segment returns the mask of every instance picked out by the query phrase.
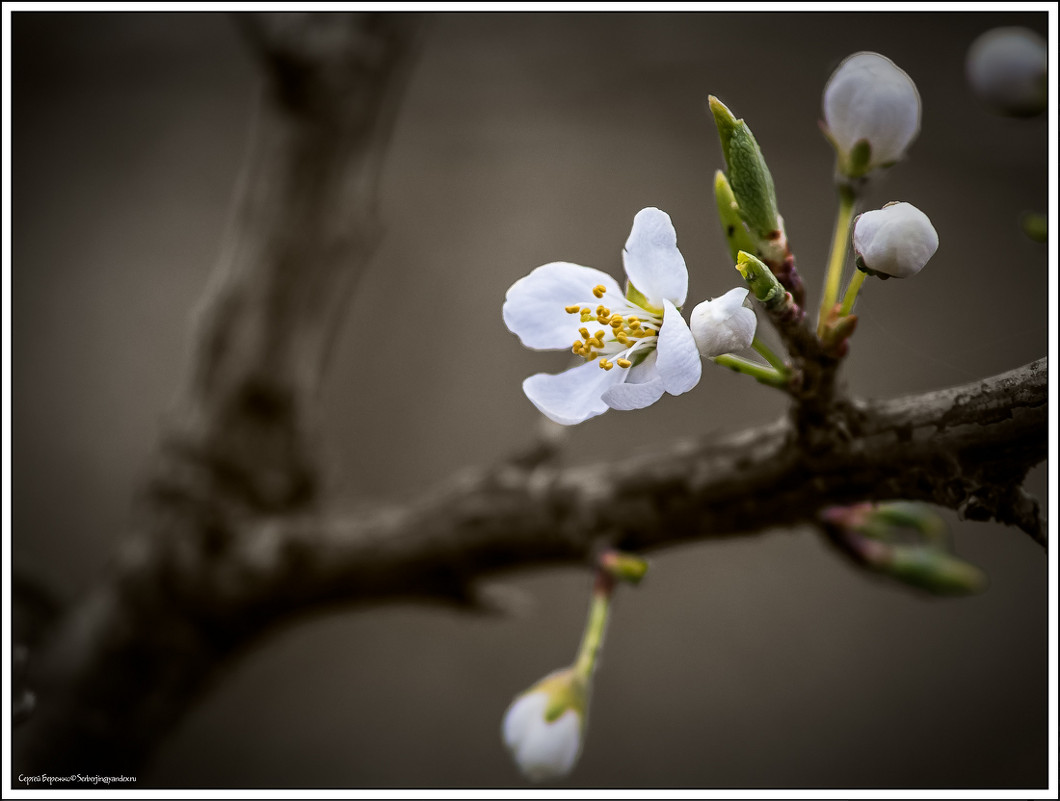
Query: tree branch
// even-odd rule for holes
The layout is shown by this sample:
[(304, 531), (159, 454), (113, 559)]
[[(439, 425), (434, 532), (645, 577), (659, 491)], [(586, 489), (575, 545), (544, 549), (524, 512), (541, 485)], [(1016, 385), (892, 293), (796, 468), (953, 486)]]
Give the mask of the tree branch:
[(284, 515), (311, 508), (319, 484), (312, 440), (317, 391), (335, 333), (344, 318), (354, 286), (380, 238), (375, 209), (378, 180), (390, 130), (418, 41), (422, 18), (412, 14), (313, 14), (237, 15), (269, 77), (228, 240), (197, 318), (190, 376), (162, 439), (154, 469), (142, 498), (138, 533), (123, 545), (114, 565), (85, 599), (66, 615), (35, 659), (28, 680), (41, 702), (15, 738), (14, 763), (26, 773), (118, 772), (134, 773), (228, 653), (262, 625), (231, 605), (216, 606), (203, 588), (244, 522), (264, 514)]
[(471, 598), (467, 584), (491, 571), (534, 564), (587, 562), (601, 542), (640, 552), (711, 538), (753, 534), (769, 529), (816, 522), (820, 509), (832, 505), (895, 499), (920, 500), (959, 510), (978, 509), (975, 519), (993, 518), (1022, 527), (1044, 545), (1045, 522), (1038, 516), (1037, 502), (1018, 487), (1029, 468), (1047, 458), (1047, 363), (1044, 359), (1014, 371), (965, 386), (885, 402), (851, 404), (849, 423), (855, 434), (826, 451), (808, 455), (785, 420), (718, 439), (683, 441), (654, 456), (570, 468), (503, 466), (468, 470), (413, 504), (359, 516), (271, 520), (246, 537), (231, 557), (256, 579), (247, 585), (243, 603), (254, 597), (293, 610), (312, 603), (435, 593)]

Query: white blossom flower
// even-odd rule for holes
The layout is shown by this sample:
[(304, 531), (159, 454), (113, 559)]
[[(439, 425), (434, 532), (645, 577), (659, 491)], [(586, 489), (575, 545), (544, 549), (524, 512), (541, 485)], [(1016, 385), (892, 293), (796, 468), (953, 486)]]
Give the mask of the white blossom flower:
[(735, 288), (718, 298), (700, 303), (691, 313), (690, 328), (700, 353), (708, 358), (750, 347), (755, 335), (757, 320), (754, 311), (743, 305), (749, 291), (745, 288)]
[(1030, 29), (1019, 27), (1000, 27), (987, 31), (974, 41), (968, 53), (966, 69), (969, 82), (976, 94), (990, 107), (1002, 113), (1023, 116), (1038, 114), (1046, 108), (1048, 59), (1047, 43), (1040, 35)]
[(702, 367), (694, 339), (679, 310), (687, 295), (687, 269), (676, 243), (676, 234), (668, 214), (650, 206), (637, 213), (622, 256), (630, 287), (626, 295), (611, 275), (589, 267), (558, 261), (537, 268), (509, 288), (503, 308), (503, 320), (529, 349), (570, 349), (585, 362), (559, 374), (538, 373), (523, 382), (525, 395), (544, 415), (561, 424), (572, 425), (603, 413), (609, 408), (626, 410), (647, 407), (667, 393), (677, 395), (692, 389), (700, 379)]
[[(852, 178), (878, 168), (900, 160), (919, 132), (921, 111), (919, 94), (912, 79), (888, 58), (873, 52), (860, 52), (847, 57), (831, 76), (824, 90), (823, 109), (826, 131), (839, 153), (840, 170)], [(858, 164), (850, 155), (860, 141), (865, 141), (869, 147), (867, 163)]]
[(582, 747), (586, 708), (586, 689), (584, 684), (572, 670), (566, 669), (552, 674), (513, 701), (506, 712), (502, 726), (503, 739), (522, 773), (532, 781), (550, 781), (566, 776), (576, 763)]
[(938, 248), (939, 238), (927, 215), (907, 202), (893, 202), (880, 209), (863, 213), (854, 220), (853, 243), (859, 268), (871, 274), (901, 278), (912, 276), (920, 271)]

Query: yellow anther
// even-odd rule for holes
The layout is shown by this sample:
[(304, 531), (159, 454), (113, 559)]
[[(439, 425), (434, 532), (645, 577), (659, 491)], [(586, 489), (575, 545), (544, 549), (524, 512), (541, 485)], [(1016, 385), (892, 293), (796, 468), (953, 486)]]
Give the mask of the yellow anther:
[(641, 329), (641, 325), (639, 321), (635, 318), (629, 318), (629, 328), (634, 331)]
[(634, 315), (630, 315), (627, 319), (631, 324), (636, 322), (640, 322), (638, 317)]
[(606, 287), (602, 285), (597, 285), (593, 290), (594, 296), (598, 298), (602, 298), (606, 291)]
[(572, 304), (574, 305), (569, 305), (565, 307), (565, 311), (570, 314), (580, 313), (580, 306), (576, 304)]
[(611, 370), (615, 365), (602, 356), (599, 362), (600, 367), (606, 371)]
[(611, 315), (610, 321), (612, 325), (620, 325), (624, 323), (622, 316), (616, 313)]
[(624, 369), (631, 367), (632, 363), (629, 359), (620, 358), (615, 361), (617, 362), (618, 366)]
[(604, 338), (604, 333), (602, 330), (598, 330), (594, 335), (594, 339), (599, 341), (602, 345)]
[(582, 342), (579, 340), (573, 341), (572, 350), (575, 354), (581, 354), (583, 346)]
[(578, 330), (580, 334), (584, 340), (589, 340), (590, 336), (587, 328), (583, 327)]
[(623, 332), (619, 331), (621, 332), (616, 332), (616, 339), (622, 344), (627, 346), (631, 344), (630, 338)]
[(589, 311), (583, 309), (581, 313), (580, 319), (582, 323), (589, 322), (593, 319)]
[(612, 318), (610, 322), (611, 327), (617, 331), (619, 329), (623, 327), (623, 322), (621, 319), (617, 319)]

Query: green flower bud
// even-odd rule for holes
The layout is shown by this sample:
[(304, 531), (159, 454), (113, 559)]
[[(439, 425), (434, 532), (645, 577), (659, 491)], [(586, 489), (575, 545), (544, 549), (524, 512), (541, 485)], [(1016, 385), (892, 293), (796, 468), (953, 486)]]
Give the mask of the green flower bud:
[(728, 178), (741, 216), (757, 239), (769, 242), (777, 239), (777, 231), (781, 230), (773, 180), (758, 144), (750, 130), (742, 119), (736, 119), (728, 108), (715, 97), (710, 96), (709, 104), (715, 120), (728, 170)]

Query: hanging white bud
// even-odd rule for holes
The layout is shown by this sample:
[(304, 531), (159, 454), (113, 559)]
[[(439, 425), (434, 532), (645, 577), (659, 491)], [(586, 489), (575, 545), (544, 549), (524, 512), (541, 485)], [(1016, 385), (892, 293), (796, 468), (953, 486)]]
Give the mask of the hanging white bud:
[(966, 67), (967, 76), (972, 89), (983, 102), (999, 113), (1015, 116), (1032, 116), (1040, 113), (1047, 108), (1048, 68), (1047, 43), (1040, 35), (1029, 29), (1020, 27), (1000, 27), (988, 31), (975, 40), (968, 52)]
[(893, 202), (882, 208), (861, 214), (854, 220), (853, 243), (858, 268), (872, 275), (901, 278), (909, 277), (919, 272), (937, 250), (939, 242), (938, 236), (927, 215), (908, 202)]
[(565, 776), (573, 769), (581, 750), (587, 705), (587, 681), (572, 669), (564, 669), (551, 674), (512, 702), (505, 715), (502, 726), (503, 739), (520, 770), (529, 779), (536, 782), (556, 780)]
[(690, 328), (700, 354), (708, 358), (749, 348), (754, 338), (757, 321), (754, 311), (743, 305), (749, 291), (747, 288), (734, 288), (721, 297), (698, 304), (693, 310), (690, 317)]
[(860, 52), (847, 57), (831, 76), (824, 90), (823, 107), (825, 130), (837, 151), (839, 172), (850, 178), (860, 177), (877, 168), (887, 166), (901, 159), (919, 131), (921, 110), (919, 94), (912, 79), (888, 58), (873, 52)]

